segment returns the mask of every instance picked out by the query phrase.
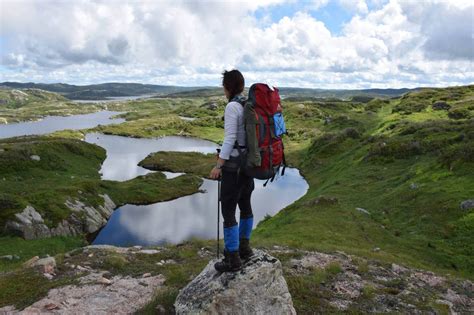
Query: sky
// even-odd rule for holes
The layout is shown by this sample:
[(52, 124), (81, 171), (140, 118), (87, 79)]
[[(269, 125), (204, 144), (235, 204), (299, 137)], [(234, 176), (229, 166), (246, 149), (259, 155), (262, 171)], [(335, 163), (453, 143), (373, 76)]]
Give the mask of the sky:
[(466, 85), (474, 83), (474, 0), (307, 0), (198, 1), (54, 0), (0, 0), (0, 81), (84, 84), (111, 82), (131, 82), (166, 85), (195, 86), (220, 86), (222, 70), (238, 69), (245, 75), (247, 85), (257, 82), (267, 82), (277, 86), (344, 89)]

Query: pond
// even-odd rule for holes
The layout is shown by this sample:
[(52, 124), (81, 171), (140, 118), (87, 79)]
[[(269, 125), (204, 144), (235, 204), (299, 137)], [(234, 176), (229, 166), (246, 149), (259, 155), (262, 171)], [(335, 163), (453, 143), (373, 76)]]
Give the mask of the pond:
[[(217, 233), (217, 182), (205, 179), (203, 185), (199, 188), (206, 193), (198, 193), (173, 200), (143, 206), (125, 205), (115, 210), (108, 222), (95, 239), (94, 244), (108, 244), (121, 246), (142, 245), (154, 245), (166, 243), (177, 243), (194, 238), (209, 239), (215, 237)], [(164, 151), (193, 151), (205, 153), (213, 153), (217, 147), (215, 143), (195, 138), (181, 137), (167, 137), (156, 139), (140, 139), (94, 133), (86, 135), (86, 141), (104, 147), (107, 151), (107, 158), (104, 162), (101, 171), (103, 179), (124, 181), (151, 172), (136, 165), (151, 152)], [(275, 181), (263, 187), (265, 181), (255, 180), (256, 187), (252, 197), (252, 204), (255, 220), (255, 225), (267, 215), (273, 215), (303, 196), (307, 191), (308, 185), (297, 169), (287, 168), (284, 177), (277, 177)], [(167, 173), (168, 179), (177, 174)]]
[(124, 122), (125, 120), (121, 118), (116, 118), (112, 119), (112, 117), (121, 113), (122, 112), (108, 111), (94, 112), (96, 113), (67, 116), (48, 116), (43, 118), (42, 120), (9, 124), (4, 125), (0, 125), (0, 138), (7, 138), (28, 135), (38, 135), (51, 133), (57, 131), (68, 129), (77, 130), (91, 128), (101, 125), (116, 124)]

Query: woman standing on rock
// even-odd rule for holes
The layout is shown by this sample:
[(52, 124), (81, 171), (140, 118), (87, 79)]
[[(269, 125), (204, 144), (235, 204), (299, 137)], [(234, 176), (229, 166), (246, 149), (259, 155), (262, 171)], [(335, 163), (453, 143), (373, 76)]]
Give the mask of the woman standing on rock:
[[(245, 99), (241, 94), (244, 89), (245, 79), (239, 70), (224, 71), (222, 83), (225, 95), (228, 100), (225, 110), (224, 119), (224, 141), (216, 165), (209, 174), (212, 179), (221, 179), (221, 192), (220, 196), (224, 221), (224, 239), (225, 247), (223, 260), (215, 264), (215, 269), (221, 272), (240, 270), (242, 265), (241, 260), (247, 259), (253, 254), (249, 244), (250, 237), (253, 225), (253, 216), (250, 199), (254, 186), (253, 178), (246, 176), (243, 171), (240, 171), (241, 159), (244, 159), (246, 141), (245, 136), (243, 106)], [(237, 204), (240, 210), (240, 223), (236, 221), (235, 214)]]

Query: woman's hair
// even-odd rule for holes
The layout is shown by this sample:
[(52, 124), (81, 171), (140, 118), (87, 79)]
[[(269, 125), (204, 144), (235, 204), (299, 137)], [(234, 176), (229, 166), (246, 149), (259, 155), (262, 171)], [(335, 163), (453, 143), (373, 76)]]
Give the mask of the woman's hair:
[(228, 71), (224, 71), (222, 74), (223, 78), (222, 81), (222, 85), (229, 91), (230, 95), (229, 99), (231, 99), (235, 96), (243, 92), (245, 84), (245, 81), (243, 76), (241, 72), (235, 69), (234, 70)]

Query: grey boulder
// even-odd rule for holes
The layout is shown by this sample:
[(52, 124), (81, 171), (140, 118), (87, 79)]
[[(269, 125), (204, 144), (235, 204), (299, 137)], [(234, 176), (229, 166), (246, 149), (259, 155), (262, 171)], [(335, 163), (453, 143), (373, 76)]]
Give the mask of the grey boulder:
[(461, 203), (460, 206), (462, 210), (469, 210), (474, 208), (474, 199), (469, 199), (471, 200), (466, 200)]
[(219, 273), (214, 269), (215, 259), (210, 261), (203, 271), (179, 293), (174, 305), (177, 314), (296, 314), (286, 282), (283, 276), (282, 267), (279, 260), (260, 250), (254, 250), (254, 256), (243, 264), (242, 270), (238, 272)]

